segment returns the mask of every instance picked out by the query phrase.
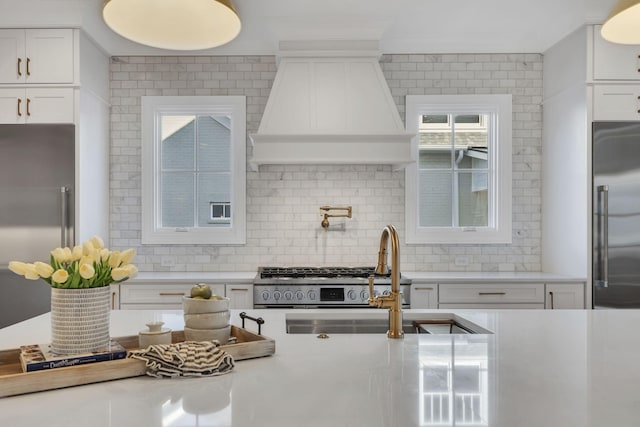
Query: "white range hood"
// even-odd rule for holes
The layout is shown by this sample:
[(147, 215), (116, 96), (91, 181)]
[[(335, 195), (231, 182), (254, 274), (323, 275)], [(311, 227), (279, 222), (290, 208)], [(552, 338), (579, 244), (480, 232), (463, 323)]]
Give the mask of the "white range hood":
[(253, 146), (253, 154), (250, 160), (251, 167), (255, 170), (262, 164), (390, 164), (397, 168), (401, 168), (414, 161), (411, 148), (411, 139), (416, 135), (406, 132), (378, 62), (379, 58), (378, 43), (374, 41), (333, 41), (329, 42), (281, 42), (278, 57), (279, 62), (278, 69), (258, 132), (250, 135)]

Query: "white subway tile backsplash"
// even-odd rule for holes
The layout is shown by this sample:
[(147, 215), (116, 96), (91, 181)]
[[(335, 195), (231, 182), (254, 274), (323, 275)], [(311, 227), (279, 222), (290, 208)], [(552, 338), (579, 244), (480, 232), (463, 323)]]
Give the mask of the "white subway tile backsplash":
[[(395, 224), (404, 242), (404, 171), (394, 171), (388, 166), (275, 165), (262, 167), (260, 172), (247, 171), (247, 244), (240, 246), (180, 246), (140, 245), (140, 166), (141, 162), (140, 95), (245, 95), (247, 99), (247, 132), (257, 131), (276, 72), (275, 56), (181, 56), (177, 57), (113, 57), (111, 64), (111, 194), (110, 245), (115, 248), (135, 247), (138, 251), (137, 264), (142, 271), (251, 271), (260, 265), (371, 265), (375, 263), (380, 232), (386, 224)], [(507, 245), (401, 245), (402, 269), (407, 270), (443, 271), (536, 271), (540, 269), (541, 202), (542, 56), (534, 54), (476, 54), (452, 55), (413, 54), (409, 55), (383, 55), (381, 67), (402, 117), (404, 113), (404, 97), (408, 94), (480, 93), (513, 93), (513, 244)], [(329, 231), (322, 230), (319, 207), (326, 204), (353, 206), (353, 219), (332, 218)], [(176, 265), (170, 268), (161, 266), (162, 256), (176, 256)], [(468, 256), (469, 264), (455, 266), (455, 257)]]

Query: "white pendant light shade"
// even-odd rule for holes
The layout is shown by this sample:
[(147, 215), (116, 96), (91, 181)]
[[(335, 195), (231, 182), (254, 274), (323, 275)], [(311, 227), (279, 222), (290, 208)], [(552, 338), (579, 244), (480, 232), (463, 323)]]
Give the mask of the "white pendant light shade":
[(601, 30), (601, 34), (604, 39), (613, 43), (628, 44), (640, 44), (640, 0), (619, 0), (609, 16), (603, 25)]
[(177, 50), (196, 50), (212, 48), (222, 45), (231, 41), (239, 34), (241, 27), (240, 19), (233, 7), (230, 0), (107, 0), (103, 8), (103, 17), (107, 25), (116, 33), (128, 39), (138, 43), (158, 48)]

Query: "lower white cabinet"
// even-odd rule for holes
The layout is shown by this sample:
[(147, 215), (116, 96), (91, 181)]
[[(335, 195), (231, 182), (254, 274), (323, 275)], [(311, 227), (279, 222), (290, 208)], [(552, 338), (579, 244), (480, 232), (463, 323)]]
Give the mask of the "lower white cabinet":
[(230, 309), (253, 309), (253, 284), (226, 284), (225, 287), (226, 293), (226, 297), (230, 298)]
[(253, 285), (242, 283), (234, 284), (216, 283), (203, 280), (201, 281), (190, 281), (186, 283), (135, 283), (127, 282), (119, 284), (119, 303), (120, 309), (182, 309), (182, 298), (189, 295), (194, 283), (207, 283), (211, 288), (213, 294), (230, 298), (230, 309), (253, 309)]
[[(194, 283), (189, 283), (180, 284), (158, 284), (126, 283), (120, 284), (120, 309), (182, 309), (182, 298), (189, 295)], [(225, 296), (225, 284), (209, 284), (213, 294)]]
[(550, 309), (585, 309), (585, 288), (583, 283), (578, 283), (570, 284), (566, 283), (560, 284), (553, 284), (547, 283), (545, 286), (545, 308)]
[(414, 281), (411, 286), (410, 305), (412, 309), (438, 309), (438, 295), (437, 293), (438, 285), (433, 283), (422, 283)]
[(439, 308), (452, 308), (456, 307), (465, 308), (537, 308), (544, 309), (544, 283), (513, 283), (487, 284), (483, 283), (475, 284), (452, 284), (439, 284)]
[(640, 85), (619, 85), (595, 85), (593, 89), (594, 93), (593, 98), (593, 120), (640, 120)]

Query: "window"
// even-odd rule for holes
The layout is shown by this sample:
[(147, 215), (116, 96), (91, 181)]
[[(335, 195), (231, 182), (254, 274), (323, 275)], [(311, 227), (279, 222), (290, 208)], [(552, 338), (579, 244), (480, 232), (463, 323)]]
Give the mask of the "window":
[(406, 125), (409, 132), (417, 132), (412, 145), (417, 161), (406, 168), (406, 205), (407, 243), (510, 243), (512, 238), (511, 225), (511, 95), (427, 95), (406, 97)]
[(240, 96), (164, 97), (142, 97), (143, 136), (142, 223), (142, 244), (245, 244), (246, 134), (245, 98)]

